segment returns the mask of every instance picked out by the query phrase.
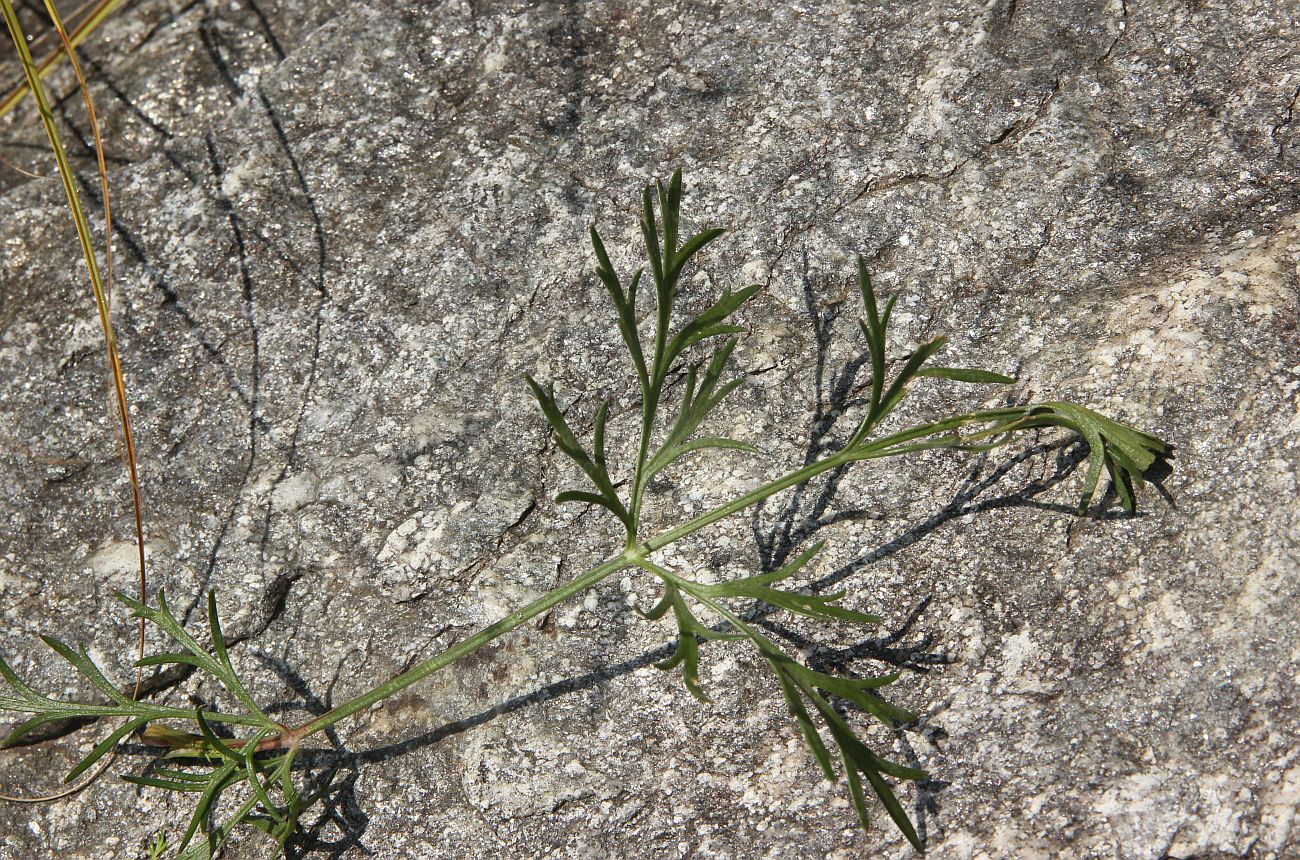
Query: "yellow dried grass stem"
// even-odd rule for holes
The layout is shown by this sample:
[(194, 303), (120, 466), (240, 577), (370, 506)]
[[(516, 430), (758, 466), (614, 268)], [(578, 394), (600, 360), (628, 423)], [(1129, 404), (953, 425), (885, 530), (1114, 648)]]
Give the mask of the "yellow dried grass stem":
[[(76, 18), (87, 12), (86, 17), (61, 40), (62, 44), (35, 65), (37, 78), (43, 80), (71, 50), (91, 35), (108, 17), (121, 4), (122, 0), (98, 0), (98, 2), (87, 2), (70, 16)], [(31, 76), (29, 72), (25, 74), (26, 82), (19, 85), (9, 92), (0, 103), (0, 117), (6, 116), (16, 106), (29, 91), (31, 84)]]
[[(73, 51), (74, 43), (51, 0), (45, 0), (45, 5), (60, 39), (63, 51), (69, 58), (87, 109), (97, 156), (97, 163), (104, 205), (107, 280), (102, 278), (91, 238), (89, 225), (40, 74), (26, 43), (26, 36), (10, 0), (0, 0), (0, 12), (10, 33), (53, 151), (88, 271), (104, 336), (108, 362), (122, 436), (124, 456), (131, 488), (139, 567), (139, 589), (142, 600), (147, 592), (146, 567), (143, 530), (142, 501), (133, 434), (121, 363), (111, 318), (112, 228), (105, 160), (96, 114), (83, 73)], [(10, 800), (35, 801), (55, 799), (76, 791), (93, 781), (108, 766), (109, 756), (86, 781), (63, 792), (39, 798), (3, 797)], [(145, 622), (141, 621), (138, 646), (141, 659), (144, 652)], [(137, 669), (135, 694), (138, 698), (143, 674)]]

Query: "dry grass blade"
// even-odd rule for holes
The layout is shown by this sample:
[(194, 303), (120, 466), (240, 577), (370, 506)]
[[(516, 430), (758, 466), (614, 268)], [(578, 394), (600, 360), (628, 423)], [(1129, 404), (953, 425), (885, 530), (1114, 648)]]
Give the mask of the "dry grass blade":
[[(100, 3), (74, 35), (70, 37), (52, 0), (43, 1), (60, 40), (63, 52), (68, 56), (86, 106), (96, 149), (98, 171), (104, 205), (107, 279), (101, 278), (88, 223), (42, 81), (40, 69), (36, 66), (26, 42), (26, 37), (10, 0), (0, 0), (0, 9), (13, 41), (55, 157), (90, 279), (104, 336), (109, 368), (122, 435), (124, 454), (131, 490), (139, 570), (139, 591), (142, 602), (148, 594), (143, 529), (142, 501), (133, 434), (122, 369), (111, 318), (112, 255), (111, 248), (112, 224), (105, 160), (96, 114), (86, 81), (74, 52), (75, 43), (117, 5), (118, 1)], [(36, 798), (28, 798), (4, 795), (3, 799), (36, 802), (58, 798), (78, 791), (98, 778), (112, 760), (110, 753), (84, 782), (57, 794)], [(145, 625), (141, 619), (137, 646), (140, 657), (144, 657)], [(137, 670), (134, 696), (139, 697), (143, 675)]]
[[(60, 40), (62, 44), (47, 55), (35, 66), (37, 79), (43, 80), (47, 74), (55, 68), (65, 55), (71, 56), (70, 50), (86, 39), (121, 4), (123, 0), (89, 0), (67, 17), (72, 20), (80, 19), (78, 24)], [(31, 74), (27, 72), (28, 63), (23, 62), (26, 81), (8, 92), (0, 103), (0, 118), (6, 115), (18, 105), (31, 87)], [(33, 48), (40, 44), (45, 36), (33, 40), (29, 47)]]
[(75, 53), (74, 46), (64, 24), (51, 0), (43, 1), (59, 39), (63, 50), (67, 54), (86, 108), (96, 154), (103, 206), (105, 245), (105, 267), (104, 290), (111, 306), (114, 271), (112, 245), (112, 225), (111, 206), (103, 142), (95, 108), (86, 79)]

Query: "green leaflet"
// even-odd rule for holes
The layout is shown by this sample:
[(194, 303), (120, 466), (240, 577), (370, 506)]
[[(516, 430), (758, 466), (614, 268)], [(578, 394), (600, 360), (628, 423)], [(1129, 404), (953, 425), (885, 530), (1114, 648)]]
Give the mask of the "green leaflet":
[[(129, 775), (122, 778), (141, 786), (198, 795), (198, 800), (178, 849), (179, 857), (211, 856), (228, 834), (255, 810), (265, 817), (284, 819), (261, 784), (250, 782), (263, 767), (254, 760), (258, 742), (283, 730), (256, 707), (232, 665), (221, 628), (214, 595), (208, 594), (209, 653), (174, 617), (161, 591), (155, 608), (123, 595), (118, 595), (134, 616), (142, 617), (160, 629), (183, 650), (156, 654), (137, 662), (142, 667), (170, 664), (186, 664), (206, 673), (249, 709), (247, 713), (201, 712), (133, 700), (108, 679), (83, 648), (75, 648), (53, 637), (41, 637), (48, 647), (74, 667), (110, 704), (64, 701), (41, 695), (21, 680), (8, 664), (0, 659), (0, 675), (16, 695), (0, 697), (0, 709), (34, 714), (11, 732), (5, 743), (10, 745), (41, 725), (68, 719), (126, 718), (73, 767), (65, 780), (71, 782), (97, 763), (124, 739), (142, 729), (145, 741), (169, 748), (168, 757), (199, 758), (217, 765), (204, 773), (159, 768), (145, 775)], [(247, 782), (252, 797), (214, 829), (207, 825), (224, 793)], [(256, 726), (261, 730), (239, 751), (215, 734), (212, 721)], [(179, 720), (193, 722), (202, 734), (197, 735), (176, 731), (158, 721)], [(206, 839), (192, 841), (198, 832), (206, 833)]]
[(982, 370), (946, 367), (929, 367), (919, 371), (916, 376), (941, 378), (968, 383), (989, 384), (1013, 384), (1016, 380), (1004, 375)]
[(1047, 425), (1064, 427), (1076, 431), (1088, 444), (1090, 449), (1088, 467), (1078, 508), (1080, 513), (1085, 513), (1095, 492), (1102, 467), (1106, 468), (1123, 506), (1130, 514), (1137, 510), (1133, 493), (1145, 485), (1143, 474), (1168, 450), (1165, 443), (1156, 437), (1119, 423), (1085, 407), (1063, 402), (1050, 402), (1031, 407), (1026, 417), (1030, 425), (1039, 422)]
[(730, 634), (714, 630), (701, 624), (690, 609), (677, 585), (670, 579), (665, 579), (665, 591), (663, 599), (653, 608), (642, 615), (649, 620), (656, 620), (664, 615), (668, 608), (672, 608), (679, 632), (676, 648), (672, 656), (654, 665), (663, 670), (671, 670), (681, 665), (683, 682), (689, 692), (703, 703), (710, 700), (704, 692), (699, 677), (699, 643), (700, 639), (713, 640), (725, 640), (742, 638), (741, 634)]
[(773, 606), (810, 617), (825, 620), (836, 620), (867, 624), (878, 624), (881, 619), (877, 616), (866, 614), (835, 605), (845, 594), (818, 595), (772, 589), (772, 584), (793, 576), (819, 552), (824, 544), (819, 542), (798, 556), (792, 563), (776, 571), (717, 584), (699, 586), (700, 593), (715, 597), (737, 597), (758, 600)]
[(682, 180), (678, 170), (666, 184), (659, 182), (644, 189), (641, 229), (656, 300), (656, 323), (652, 343), (642, 343), (636, 313), (639, 286), (644, 269), (637, 269), (625, 290), (594, 224), (589, 234), (597, 262), (596, 272), (614, 304), (616, 323), (637, 377), (642, 399), (642, 424), (638, 454), (632, 466), (632, 479), (626, 500), (621, 497), (605, 463), (604, 433), (609, 404), (604, 402), (595, 419), (591, 452), (580, 443), (556, 401), (553, 384), (543, 386), (528, 376), (527, 381), (547, 420), (558, 446), (590, 479), (594, 492), (568, 489), (557, 496), (556, 501), (599, 505), (614, 514), (625, 528), (628, 547), (636, 544), (644, 491), (650, 479), (688, 453), (713, 448), (755, 452), (752, 444), (720, 437), (696, 438), (694, 434), (712, 411), (740, 384), (740, 380), (721, 381), (736, 340), (732, 337), (711, 352), (707, 365), (693, 364), (687, 368), (683, 395), (674, 421), (662, 442), (654, 446), (651, 441), (659, 428), (658, 416), (670, 375), (689, 348), (712, 337), (742, 333), (744, 328), (727, 321), (759, 290), (755, 285), (733, 292), (729, 288), (705, 310), (673, 329), (674, 306), (679, 279), (688, 261), (723, 233), (715, 229), (702, 231), (679, 245)]

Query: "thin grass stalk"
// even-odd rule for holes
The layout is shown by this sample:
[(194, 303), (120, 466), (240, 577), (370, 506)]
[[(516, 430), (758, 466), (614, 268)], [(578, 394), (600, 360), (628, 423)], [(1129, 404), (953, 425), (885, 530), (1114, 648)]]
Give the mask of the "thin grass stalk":
[[(107, 281), (102, 278), (92, 241), (88, 222), (39, 71), (26, 44), (26, 36), (10, 0), (0, 0), (0, 11), (10, 32), (54, 154), (91, 283), (102, 328), (123, 443), (124, 455), (131, 491), (139, 571), (138, 585), (141, 602), (147, 598), (147, 580), (141, 492), (134, 439), (122, 368), (111, 318), (112, 236), (111, 210), (102, 140), (93, 103), (83, 74), (74, 52), (75, 39), (69, 35), (53, 3), (45, 0), (45, 6), (69, 58), (87, 109), (95, 145), (104, 209), (105, 224)], [(143, 659), (145, 646), (145, 623), (141, 619), (138, 637), (138, 653)], [(139, 697), (143, 680), (143, 673), (137, 669), (134, 697)], [(75, 790), (94, 781), (106, 766), (106, 762), (84, 783)], [(106, 14), (116, 2), (102, 4), (99, 13)], [(80, 27), (84, 39), (86, 25), (95, 19), (94, 15)]]
[[(86, 108), (96, 155), (103, 207), (105, 246), (105, 275), (102, 286), (104, 300), (100, 308), (101, 322), (104, 328), (114, 388), (117, 399), (123, 433), (124, 460), (130, 478), (139, 570), (138, 585), (140, 602), (147, 600), (147, 580), (141, 492), (138, 476), (134, 442), (121, 367), (112, 333), (111, 308), (114, 271), (112, 244), (112, 215), (103, 142), (92, 97), (73, 44), (52, 0), (44, 0), (44, 4), (68, 57)], [(145, 621), (141, 618), (138, 637), (138, 660), (145, 657)], [(143, 672), (137, 668), (134, 697), (139, 696), (143, 679)], [(95, 279), (93, 251), (88, 257), (93, 285)], [(62, 149), (53, 139), (52, 146)], [(99, 288), (95, 296), (99, 305)]]
[[(51, 53), (35, 66), (38, 79), (43, 80), (57, 65), (69, 51), (79, 45), (95, 31), (120, 4), (123, 0), (99, 0), (86, 18), (71, 31), (65, 43)], [(0, 104), (0, 117), (4, 116), (14, 109), (31, 88), (31, 74), (26, 74), (26, 83), (21, 84), (8, 93)], [(84, 4), (73, 16), (79, 15), (89, 4)]]
[(104, 288), (111, 308), (114, 273), (111, 206), (104, 147), (96, 112), (86, 79), (74, 49), (74, 45), (52, 0), (44, 0), (44, 4), (59, 37), (63, 51), (67, 54), (86, 108), (96, 156), (104, 214), (104, 234), (106, 239)]

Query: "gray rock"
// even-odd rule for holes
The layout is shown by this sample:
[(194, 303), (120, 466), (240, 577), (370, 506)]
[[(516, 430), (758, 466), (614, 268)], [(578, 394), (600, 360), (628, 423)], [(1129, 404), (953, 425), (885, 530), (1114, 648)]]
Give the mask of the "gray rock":
[[(800, 464), (816, 438), (844, 439), (847, 421), (818, 423), (847, 364), (861, 357), (852, 257), (865, 253), (883, 292), (900, 292), (894, 355), (939, 332), (952, 337), (944, 362), (1016, 374), (1015, 398), (1073, 399), (1163, 435), (1177, 446), (1170, 503), (1147, 491), (1139, 517), (1073, 515), (1079, 479), (1063, 437), (1049, 434), (981, 457), (941, 453), (857, 467), (835, 486), (817, 484), (676, 546), (668, 555), (709, 576), (738, 576), (790, 551), (782, 535), (828, 540), (811, 580), (849, 590), (848, 605), (887, 617), (881, 631), (830, 630), (772, 617), (805, 656), (861, 673), (900, 667), (890, 698), (925, 715), (918, 729), (868, 735), (890, 757), (927, 767), (933, 781), (900, 790), (934, 857), (1300, 857), (1300, 647), (1298, 550), (1300, 178), (1294, 5), (1263, 2), (897, 4), (507, 3), (140, 3), (119, 12), (86, 49), (113, 159), (118, 325), (136, 417), (154, 586), (197, 623), (201, 591), (217, 588), (237, 663), (286, 718), (348, 698), (566, 580), (619, 545), (616, 530), (598, 514), (549, 501), (578, 476), (550, 442), (521, 377), (554, 378), (574, 424), (588, 426), (601, 396), (612, 397), (611, 458), (626, 463), (636, 422), (633, 383), (584, 239), (594, 220), (623, 271), (636, 265), (638, 192), (644, 180), (684, 167), (689, 225), (730, 228), (690, 277), (682, 301), (697, 308), (723, 287), (762, 283), (733, 363), (746, 380), (715, 425), (759, 446), (762, 457), (710, 454), (666, 475), (648, 517), (656, 530)], [(705, 706), (650, 666), (674, 631), (630, 611), (653, 600), (653, 583), (624, 575), (338, 729), (335, 788), (309, 818), (308, 857), (905, 857), (912, 853), (881, 812), (871, 833), (858, 831), (841, 787), (824, 782), (753, 652), (727, 642), (704, 651)], [(129, 679), (134, 629), (110, 595), (133, 588), (129, 502), (106, 392), (95, 315), (57, 186), (1, 170), (4, 256), (0, 257), (0, 653), (46, 690), (86, 692), (31, 634), (84, 642), (115, 678)], [(188, 809), (173, 797), (110, 780), (50, 806), (0, 806), (0, 858), (134, 857), (155, 830), (176, 832)], [(3, 755), (3, 784), (42, 792), (104, 731), (91, 728)], [(940, 383), (917, 388), (903, 420), (997, 401), (999, 393)], [(40, 144), (30, 109), (6, 118), (0, 139)], [(182, 706), (213, 694), (195, 677), (162, 697)], [(128, 744), (117, 768), (138, 772), (148, 759)], [(263, 856), (255, 833), (234, 845), (231, 856)], [(85, 135), (75, 98), (62, 120)]]

